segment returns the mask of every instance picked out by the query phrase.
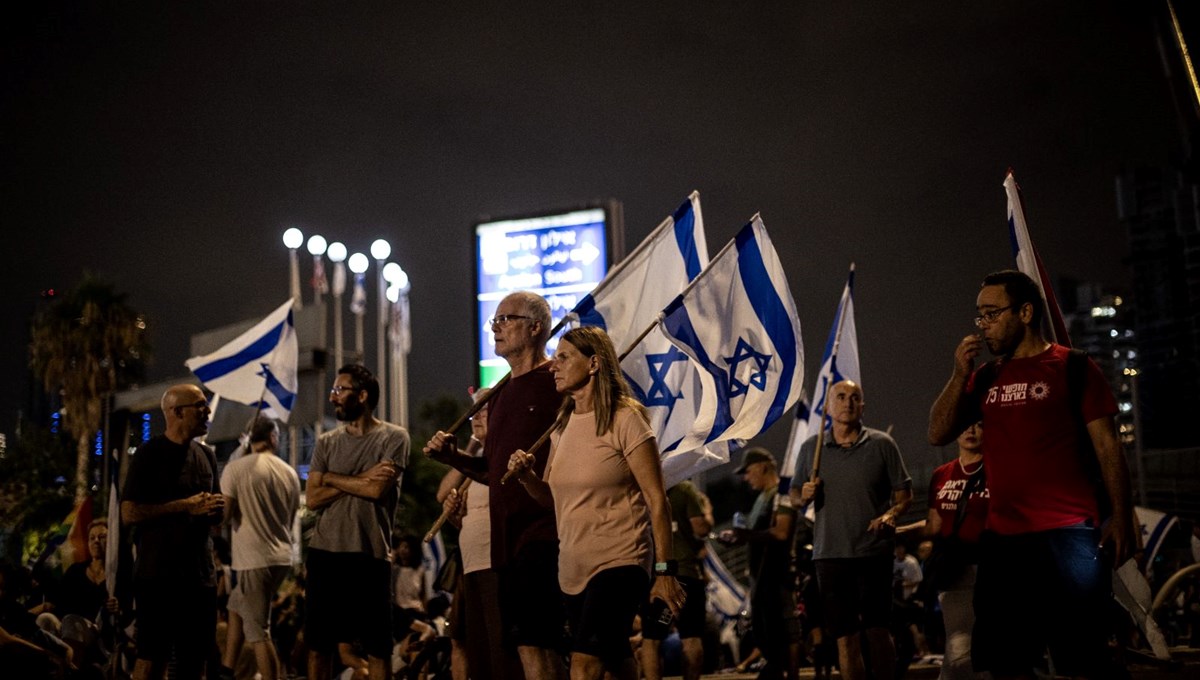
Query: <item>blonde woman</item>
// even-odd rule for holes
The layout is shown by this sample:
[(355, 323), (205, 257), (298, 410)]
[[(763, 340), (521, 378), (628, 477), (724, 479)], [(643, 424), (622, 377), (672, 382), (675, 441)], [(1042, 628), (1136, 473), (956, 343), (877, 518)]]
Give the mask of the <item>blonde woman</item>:
[(565, 396), (551, 441), (551, 451), (543, 479), (532, 473), (533, 456), (523, 451), (514, 452), (508, 465), (532, 497), (555, 510), (560, 545), (559, 576), (572, 636), (571, 680), (597, 680), (606, 671), (623, 680), (635, 680), (636, 668), (629, 643), (632, 622), (644, 600), (659, 600), (677, 614), (686, 596), (673, 574), (671, 521), (657, 445), (642, 406), (632, 397), (623, 376), (611, 341), (601, 328), (583, 327), (568, 331), (559, 342), (551, 367), (557, 390)]

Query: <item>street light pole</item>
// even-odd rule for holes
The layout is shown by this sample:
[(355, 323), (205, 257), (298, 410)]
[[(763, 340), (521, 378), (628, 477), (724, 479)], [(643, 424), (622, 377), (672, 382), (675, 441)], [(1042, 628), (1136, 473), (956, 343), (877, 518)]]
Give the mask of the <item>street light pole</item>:
[(392, 303), (392, 321), (389, 327), (389, 336), (391, 346), (392, 422), (406, 428), (408, 424), (407, 355), (411, 348), (411, 329), (409, 309), (409, 300), (410, 282), (407, 273), (396, 263), (388, 263), (384, 269), (384, 275), (390, 285), (387, 291), (388, 300)]
[(349, 269), (355, 274), (355, 286), (351, 301), (351, 310), (355, 317), (355, 349), (359, 362), (365, 365), (364, 342), (364, 325), (363, 318), (366, 307), (365, 274), (369, 266), (369, 259), (363, 253), (355, 253), (348, 258)]
[(387, 286), (383, 271), (387, 259), (391, 252), (390, 244), (382, 238), (375, 240), (371, 245), (370, 250), (372, 257), (377, 261), (377, 285), (378, 291), (376, 349), (376, 369), (375, 374), (380, 382), (380, 399), (377, 412), (385, 417), (388, 413), (388, 407), (387, 350), (385, 337), (388, 315), (388, 304), (386, 292)]
[(302, 305), (299, 270), (298, 249), (304, 241), (302, 232), (298, 228), (292, 227), (284, 231), (283, 242), (289, 251), (290, 275), (290, 295), (293, 299), (293, 309), (300, 309)]
[(334, 266), (332, 281), (334, 340), (334, 371), (343, 366), (344, 354), (344, 346), (341, 299), (345, 289), (346, 281), (346, 268), (344, 262), (347, 256), (347, 248), (340, 242), (333, 242), (327, 249), (328, 256)]

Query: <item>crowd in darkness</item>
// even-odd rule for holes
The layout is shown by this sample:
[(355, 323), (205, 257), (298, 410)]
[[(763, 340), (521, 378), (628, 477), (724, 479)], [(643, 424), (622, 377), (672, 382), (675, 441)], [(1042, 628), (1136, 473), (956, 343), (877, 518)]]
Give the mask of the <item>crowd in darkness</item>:
[[(412, 678), (571, 680), (661, 680), (667, 656), (686, 680), (714, 670), (704, 562), (710, 539), (747, 549), (750, 633), (729, 660), (737, 671), (756, 670), (763, 680), (796, 679), (805, 663), (826, 678), (834, 666), (848, 679), (901, 677), (911, 660), (941, 652), (943, 678), (1032, 677), (1036, 670), (1096, 679), (1113, 675), (1110, 571), (1136, 550), (1128, 473), (1113, 425), (1114, 397), (1090, 358), (1044, 338), (1041, 290), (1024, 274), (1008, 271), (986, 276), (976, 298), (978, 332), (961, 339), (954, 353), (952, 375), (930, 410), (929, 441), (957, 445), (957, 457), (934, 471), (925, 519), (897, 527), (915, 493), (899, 448), (887, 433), (865, 426), (866, 394), (853, 380), (836, 381), (827, 392), (829, 425), (802, 445), (790, 492), (780, 492), (779, 463), (770, 451), (754, 446), (740, 452), (737, 473), (757, 494), (753, 507), (717, 536), (708, 499), (690, 482), (665, 487), (658, 445), (644, 408), (632, 395), (607, 334), (597, 327), (571, 328), (547, 359), (551, 312), (544, 298), (523, 291), (504, 297), (490, 323), (497, 354), (509, 364), (510, 376), (476, 396), (468, 442), (439, 431), (422, 446), (423, 454), (449, 467), (439, 492), (445, 517), (460, 528), (454, 569), (428, 573), (418, 537), (396, 533), (395, 516), (411, 446), (407, 430), (375, 417), (380, 383), (361, 364), (339, 367), (328, 397), (340, 426), (318, 437), (304, 494), (308, 523), (300, 564), (292, 564), (301, 491), (296, 472), (279, 457), (276, 421), (259, 415), (248, 424), (245, 446), (222, 467), (202, 440), (210, 413), (206, 394), (194, 385), (174, 385), (161, 398), (167, 429), (138, 448), (121, 491), (120, 522), (132, 533), (135, 556), (127, 587), (110, 594), (105, 577), (107, 522), (89, 526), (89, 558), (69, 567), (57, 584), (7, 568), (0, 573), (0, 667), (26, 677), (235, 678)], [(976, 367), (984, 346), (995, 358)]]

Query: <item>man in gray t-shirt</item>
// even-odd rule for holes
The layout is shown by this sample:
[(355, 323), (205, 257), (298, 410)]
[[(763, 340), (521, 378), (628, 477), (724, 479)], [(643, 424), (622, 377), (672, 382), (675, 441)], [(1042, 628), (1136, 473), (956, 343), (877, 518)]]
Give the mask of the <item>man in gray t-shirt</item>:
[(888, 630), (891, 602), (892, 544), (897, 518), (907, 509), (912, 497), (910, 478), (895, 442), (886, 433), (863, 426), (862, 417), (865, 404), (861, 387), (848, 379), (831, 386), (827, 396), (832, 427), (825, 432), (819, 471), (813, 479), (813, 463), (817, 436), (802, 444), (794, 479), (805, 481), (798, 491), (794, 486), (791, 492), (800, 505), (815, 503), (814, 558), (827, 627), (837, 639), (841, 676), (853, 680), (865, 677), (862, 632), (866, 633), (874, 677), (892, 677), (896, 651)]
[(332, 655), (339, 643), (360, 642), (367, 655), (365, 663), (373, 680), (389, 678), (392, 647), (389, 552), (394, 514), (398, 503), (400, 480), (409, 458), (409, 434), (401, 427), (376, 419), (373, 414), (379, 398), (379, 383), (365, 367), (355, 364), (340, 368), (329, 397), (342, 426), (319, 437), (312, 459), (306, 493), (308, 507), (320, 513), (310, 541), (307, 560), (306, 621), (305, 636), (309, 649), (308, 678), (324, 680), (332, 676)]

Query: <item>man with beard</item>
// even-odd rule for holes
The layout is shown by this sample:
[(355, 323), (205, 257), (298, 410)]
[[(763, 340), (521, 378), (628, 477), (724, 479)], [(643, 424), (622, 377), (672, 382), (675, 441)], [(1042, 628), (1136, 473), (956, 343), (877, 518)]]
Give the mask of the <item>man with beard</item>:
[[(558, 578), (558, 539), (553, 509), (541, 506), (517, 483), (501, 484), (511, 456), (517, 449), (526, 450), (554, 423), (562, 397), (556, 390), (545, 348), (550, 332), (551, 315), (548, 303), (537, 294), (521, 291), (506, 296), (498, 306), (490, 324), (495, 340), (495, 352), (510, 364), (511, 378), (496, 389), (488, 403), (487, 430), (483, 458), (471, 458), (458, 451), (452, 434), (438, 431), (423, 449), (426, 455), (460, 470), (469, 477), (488, 484), (491, 531), (492, 568), (498, 573), (501, 615), (507, 648), (516, 648), (527, 680), (563, 678), (566, 670), (557, 648), (563, 643), (564, 614)], [(534, 473), (543, 476), (550, 447), (544, 446), (535, 452)]]
[[(930, 411), (929, 442), (946, 445), (970, 424), (982, 419), (987, 433), (987, 454), (984, 459), (990, 498), (975, 591), (976, 622), (972, 653), (976, 671), (991, 671), (995, 677), (1031, 677), (1048, 645), (1057, 675), (1100, 678), (1114, 671), (1106, 647), (1112, 564), (1122, 564), (1135, 548), (1129, 474), (1115, 428), (1116, 402), (1100, 370), (1087, 356), (1046, 340), (1040, 330), (1045, 307), (1038, 285), (1025, 274), (1009, 270), (987, 275), (977, 296), (975, 324), (983, 333), (967, 335), (956, 348), (953, 374)], [(996, 359), (974, 371), (974, 363), (984, 342)], [(1101, 530), (1100, 491), (1111, 504), (1111, 518)]]
[(225, 498), (219, 493), (216, 461), (212, 450), (194, 440), (207, 432), (208, 403), (201, 389), (194, 385), (176, 385), (165, 391), (160, 404), (167, 424), (165, 433), (142, 444), (134, 454), (122, 494), (121, 513), (124, 524), (131, 525), (137, 551), (134, 572), (134, 591), (137, 621), (137, 659), (132, 676), (138, 680), (164, 677), (173, 650), (178, 678), (199, 679), (212, 644), (216, 621), (216, 592), (210, 528), (222, 519)]
[(408, 462), (409, 436), (405, 429), (378, 419), (372, 414), (380, 397), (379, 382), (364, 366), (353, 364), (340, 367), (329, 397), (341, 426), (319, 437), (313, 455), (306, 492), (307, 507), (320, 512), (310, 540), (307, 561), (307, 617), (304, 637), (309, 647), (308, 678), (326, 680), (332, 676), (332, 656), (339, 643), (359, 642), (365, 651), (371, 680), (390, 679), (392, 646), (389, 550), (401, 476)]

